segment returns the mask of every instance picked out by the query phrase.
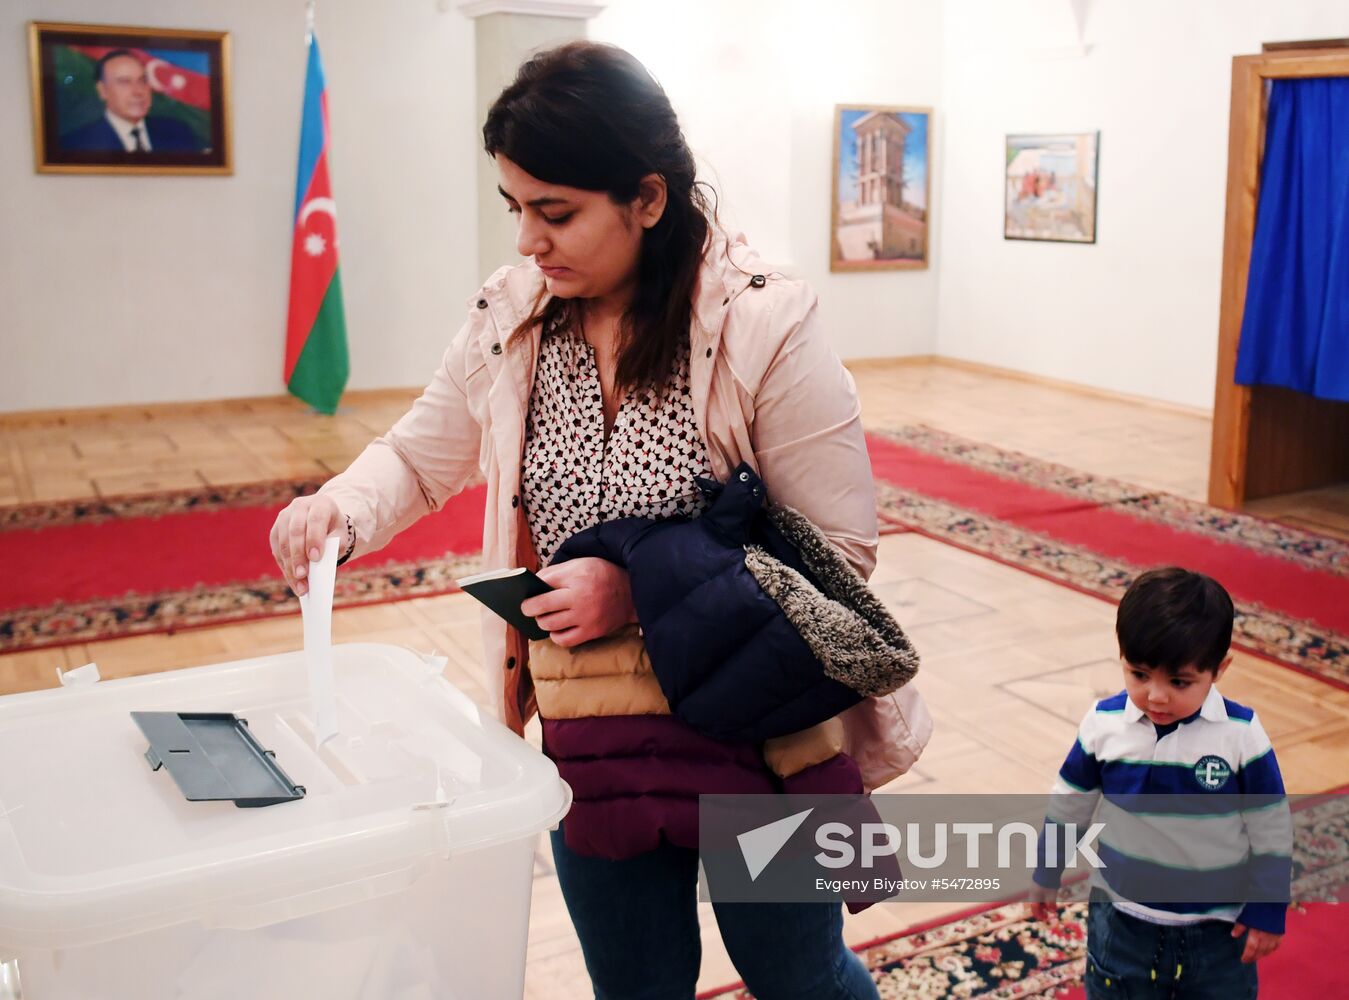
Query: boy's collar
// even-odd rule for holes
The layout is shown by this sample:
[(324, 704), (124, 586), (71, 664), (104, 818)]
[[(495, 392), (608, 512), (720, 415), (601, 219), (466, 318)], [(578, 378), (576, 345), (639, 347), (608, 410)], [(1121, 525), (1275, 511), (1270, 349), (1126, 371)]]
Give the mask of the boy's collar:
[[(1229, 717), (1225, 707), (1225, 703), (1215, 684), (1210, 689), (1199, 711), (1199, 718), (1212, 722), (1222, 722), (1227, 721)], [(1136, 722), (1145, 719), (1145, 715), (1126, 694), (1124, 710), (1124, 719), (1128, 722)]]
[(1214, 683), (1200, 709), (1200, 717), (1208, 721), (1217, 722), (1225, 722), (1229, 719), (1224, 700)]

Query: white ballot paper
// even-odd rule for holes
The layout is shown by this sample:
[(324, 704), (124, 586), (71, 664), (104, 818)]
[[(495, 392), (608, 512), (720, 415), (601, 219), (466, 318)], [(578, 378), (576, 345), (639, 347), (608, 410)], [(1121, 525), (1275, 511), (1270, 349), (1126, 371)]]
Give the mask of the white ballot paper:
[(331, 621), (339, 538), (331, 535), (326, 541), (321, 560), (310, 562), (307, 577), (309, 591), (299, 598), (302, 610), (304, 646), (308, 668), (313, 726), (317, 747), (338, 733), (331, 644)]

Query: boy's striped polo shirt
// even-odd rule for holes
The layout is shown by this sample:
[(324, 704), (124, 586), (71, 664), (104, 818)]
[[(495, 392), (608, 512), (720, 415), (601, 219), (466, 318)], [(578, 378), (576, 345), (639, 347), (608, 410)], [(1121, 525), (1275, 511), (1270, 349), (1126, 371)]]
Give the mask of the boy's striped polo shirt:
[[(1096, 851), (1105, 867), (1092, 872), (1092, 881), (1110, 894), (1120, 909), (1156, 923), (1176, 924), (1216, 918), (1282, 934), (1288, 887), (1291, 865), (1291, 823), (1278, 764), (1269, 739), (1253, 710), (1224, 698), (1213, 686), (1199, 711), (1187, 719), (1158, 727), (1123, 692), (1096, 703), (1087, 713), (1055, 783), (1048, 818), (1060, 824), (1075, 823), (1081, 832), (1094, 821), (1104, 823)], [(1034, 877), (1039, 884), (1058, 887), (1064, 862), (1046, 866), (1042, 836), (1042, 862)], [(1184, 902), (1144, 900), (1158, 886), (1165, 886), (1164, 896)], [(1214, 899), (1246, 901), (1212, 903)]]

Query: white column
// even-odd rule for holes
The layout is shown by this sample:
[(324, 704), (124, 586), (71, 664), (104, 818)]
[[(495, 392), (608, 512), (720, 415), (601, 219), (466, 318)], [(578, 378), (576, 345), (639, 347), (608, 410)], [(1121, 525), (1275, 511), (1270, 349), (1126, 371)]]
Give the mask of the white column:
[[(476, 89), (477, 130), (473, 140), (480, 151), (482, 145), (481, 126), (491, 105), (502, 90), (514, 79), (518, 67), (533, 53), (562, 43), (586, 38), (587, 21), (601, 12), (606, 3), (559, 0), (458, 0), (459, 12), (475, 21)], [(479, 279), (484, 279), (500, 266), (519, 261), (514, 222), (498, 193), (496, 168), (489, 157), (481, 152), (477, 171)]]

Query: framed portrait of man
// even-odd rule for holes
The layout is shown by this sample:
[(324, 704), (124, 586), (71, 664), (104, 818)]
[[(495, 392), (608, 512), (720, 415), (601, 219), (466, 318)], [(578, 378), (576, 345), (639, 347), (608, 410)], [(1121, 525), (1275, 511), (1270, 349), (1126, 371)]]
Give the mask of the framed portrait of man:
[(28, 25), (36, 170), (45, 173), (231, 173), (229, 86), (229, 35), (224, 32), (33, 22)]

